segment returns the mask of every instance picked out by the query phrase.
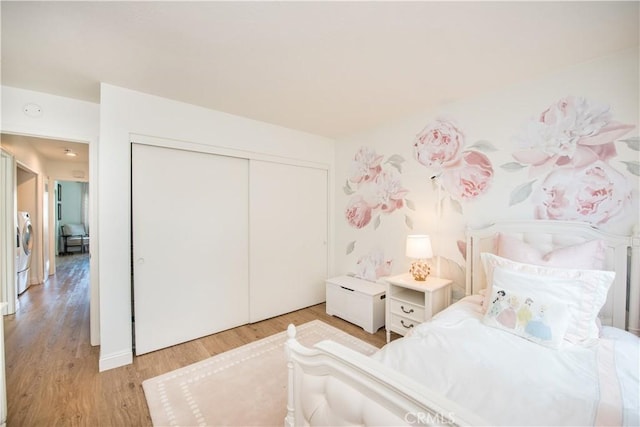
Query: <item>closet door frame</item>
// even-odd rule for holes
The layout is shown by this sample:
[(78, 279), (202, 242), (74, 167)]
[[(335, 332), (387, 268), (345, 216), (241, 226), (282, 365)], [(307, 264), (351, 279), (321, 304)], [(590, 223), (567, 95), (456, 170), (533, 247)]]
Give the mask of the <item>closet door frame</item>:
[[(326, 170), (327, 175), (327, 273), (329, 277), (333, 274), (335, 261), (333, 242), (333, 237), (335, 228), (334, 221), (334, 190), (335, 186), (334, 171), (330, 164), (298, 159), (244, 150), (239, 150), (213, 145), (167, 138), (131, 133), (130, 136), (130, 143), (189, 151), (200, 153), (211, 154), (250, 160), (258, 160), (268, 162)], [(132, 294), (132, 314), (134, 314), (133, 307), (133, 291)], [(130, 213), (130, 221), (134, 220)], [(251, 288), (251, 276), (249, 284)]]

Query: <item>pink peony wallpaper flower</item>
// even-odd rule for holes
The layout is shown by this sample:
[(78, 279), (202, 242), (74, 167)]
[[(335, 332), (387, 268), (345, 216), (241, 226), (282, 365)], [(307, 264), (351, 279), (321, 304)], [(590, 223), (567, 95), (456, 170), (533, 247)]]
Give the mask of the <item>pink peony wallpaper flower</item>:
[[(449, 202), (454, 209), (462, 214), (462, 207), (460, 202), (473, 200), (485, 194), (489, 189), (494, 176), (493, 166), (489, 158), (479, 150), (495, 151), (494, 147), (486, 141), (480, 141), (466, 148), (465, 134), (451, 120), (437, 119), (425, 127), (414, 139), (413, 148), (414, 158), (421, 164), (428, 168), (437, 185), (449, 195)], [(437, 202), (442, 203), (443, 199)]]
[(413, 144), (414, 150), (414, 156), (417, 161), (435, 172), (441, 172), (443, 169), (457, 167), (462, 157), (462, 149), (464, 145), (464, 135), (453, 122), (438, 119), (427, 125), (416, 137)]
[(384, 156), (379, 155), (373, 150), (366, 147), (361, 147), (355, 155), (353, 160), (350, 165), (349, 176), (349, 181), (356, 184), (364, 183), (372, 181), (382, 170), (381, 161), (383, 160)]
[(493, 170), (492, 165), (488, 157), (483, 153), (476, 151), (469, 151), (464, 153), (460, 167), (450, 169), (444, 172), (441, 177), (444, 188), (455, 198), (459, 200), (471, 200), (485, 193), (487, 190), (493, 178)]
[(370, 223), (372, 215), (372, 208), (365, 200), (362, 195), (356, 194), (349, 201), (345, 214), (348, 223), (356, 228), (362, 228)]
[[(400, 175), (401, 165), (404, 160), (401, 156), (393, 155), (384, 163), (384, 168), (382, 163), (384, 156), (378, 155), (373, 149), (366, 147), (361, 147), (355, 155), (350, 165), (350, 173), (344, 188), (345, 193), (351, 197), (345, 210), (345, 218), (350, 226), (360, 229), (365, 227), (374, 219), (374, 229), (380, 225), (380, 213), (390, 214), (408, 205), (411, 209), (411, 203), (405, 199), (408, 190), (403, 188)], [(407, 215), (406, 223), (409, 227), (411, 222)]]
[(513, 153), (513, 157), (522, 164), (530, 165), (530, 176), (535, 177), (547, 173), (556, 166), (581, 167), (599, 160), (607, 160), (617, 155), (614, 141), (630, 131), (635, 126), (618, 123), (612, 120), (612, 116), (608, 106), (599, 105), (582, 98), (570, 96), (559, 100), (544, 111), (539, 118), (529, 121), (516, 141), (522, 148)]
[(631, 203), (632, 190), (628, 181), (621, 173), (602, 161), (597, 161), (592, 164), (581, 168), (560, 168), (548, 174), (532, 197), (535, 207), (535, 217), (541, 219), (566, 220), (579, 220), (599, 225), (605, 223), (623, 212)]
[[(569, 96), (554, 103), (535, 118), (527, 122), (519, 134), (514, 139), (519, 148), (512, 155), (516, 161), (502, 165), (503, 170), (512, 171), (528, 168), (531, 180), (516, 187), (510, 195), (510, 205), (514, 205), (531, 197), (536, 218), (574, 220), (586, 221), (595, 224), (602, 224), (624, 212), (624, 208), (631, 203), (632, 188), (627, 178), (610, 164), (617, 156), (615, 142), (636, 127), (614, 121), (609, 107), (580, 97)], [(640, 174), (640, 164), (636, 161), (623, 161), (628, 171), (636, 176)], [(638, 138), (622, 140), (631, 149), (638, 151)]]

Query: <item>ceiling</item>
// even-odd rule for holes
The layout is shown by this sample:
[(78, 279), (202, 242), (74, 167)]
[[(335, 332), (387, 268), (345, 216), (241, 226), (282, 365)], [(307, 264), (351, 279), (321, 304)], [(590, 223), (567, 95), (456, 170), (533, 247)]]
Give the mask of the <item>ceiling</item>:
[[(89, 160), (89, 145), (85, 143), (76, 143), (58, 140), (43, 138), (10, 134), (1, 134), (2, 144), (4, 146), (18, 145), (29, 146), (44, 158), (51, 161), (61, 161), (69, 163), (81, 163), (88, 164)], [(70, 150), (77, 155), (72, 157), (66, 155), (64, 150)]]
[(128, 2), (1, 1), (2, 84), (90, 101), (99, 102), (99, 81), (329, 137), (341, 137), (420, 111), (429, 111), (451, 101), (473, 96), (542, 76), (560, 68), (639, 46), (639, 2), (572, 2), (464, 2), (330, 1), (314, 2), (268, 1), (176, 2), (156, 1)]

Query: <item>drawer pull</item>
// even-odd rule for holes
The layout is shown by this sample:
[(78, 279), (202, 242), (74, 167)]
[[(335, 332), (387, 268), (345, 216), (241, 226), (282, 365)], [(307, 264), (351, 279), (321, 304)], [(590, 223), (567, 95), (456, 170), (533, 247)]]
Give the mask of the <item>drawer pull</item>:
[(405, 306), (402, 306), (400, 307), (403, 312), (407, 314), (410, 314), (414, 312), (414, 309), (412, 308), (407, 311), (404, 307)]
[(354, 290), (343, 286), (339, 286), (343, 289), (351, 292), (354, 292)]
[(414, 326), (413, 324), (407, 325), (404, 323), (404, 319), (401, 319), (401, 322), (402, 326), (408, 329), (411, 328), (415, 327)]

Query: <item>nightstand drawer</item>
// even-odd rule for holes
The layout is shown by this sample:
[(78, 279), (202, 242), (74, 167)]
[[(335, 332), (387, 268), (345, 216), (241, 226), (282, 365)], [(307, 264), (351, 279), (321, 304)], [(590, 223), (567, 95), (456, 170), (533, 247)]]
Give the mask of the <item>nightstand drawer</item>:
[(400, 316), (412, 319), (418, 322), (422, 322), (424, 319), (424, 315), (425, 311), (423, 306), (418, 305), (404, 301), (394, 300), (396, 299), (390, 299), (390, 309), (392, 314), (396, 314)]
[(393, 313), (390, 315), (391, 319), (391, 328), (392, 328), (402, 335), (404, 335), (416, 326), (418, 326), (421, 322), (405, 317)]
[(386, 317), (386, 340), (390, 343), (392, 332), (403, 336), (420, 324), (430, 320), (434, 315), (449, 305), (452, 280), (430, 276), (424, 281), (416, 281), (410, 273), (385, 278), (387, 285), (387, 290), (386, 294), (387, 300), (385, 311)]

